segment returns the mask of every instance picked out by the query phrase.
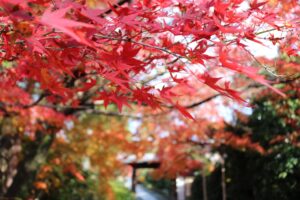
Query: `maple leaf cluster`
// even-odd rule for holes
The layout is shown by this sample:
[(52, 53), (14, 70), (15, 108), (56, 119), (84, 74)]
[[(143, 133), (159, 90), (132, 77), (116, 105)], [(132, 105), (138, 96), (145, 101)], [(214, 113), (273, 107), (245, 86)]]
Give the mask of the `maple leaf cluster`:
[[(109, 3), (107, 7), (91, 7), (91, 2), (79, 1), (63, 1), (31, 0), (24, 1), (8, 0), (1, 0), (1, 64), (1, 84), (7, 88), (9, 93), (1, 93), (1, 108), (2, 112), (8, 112), (12, 109), (27, 109), (43, 102), (45, 106), (65, 114), (72, 114), (71, 108), (76, 110), (93, 109), (98, 102), (105, 107), (111, 104), (116, 104), (120, 112), (124, 106), (131, 107), (130, 104), (148, 105), (153, 109), (162, 108), (163, 105), (171, 105), (178, 109), (185, 116), (193, 118), (176, 100), (178, 95), (189, 95), (188, 93), (178, 94), (174, 91), (177, 86), (199, 88), (204, 84), (223, 95), (244, 103), (238, 92), (230, 88), (230, 83), (216, 72), (223, 69), (223, 76), (227, 72), (242, 74), (256, 81), (269, 87), (283, 95), (280, 91), (271, 86), (269, 82), (259, 73), (259, 68), (241, 64), (239, 60), (230, 56), (230, 51), (234, 49), (247, 50), (247, 40), (263, 44), (258, 37), (260, 33), (257, 29), (270, 27), (279, 31), (283, 31), (287, 29), (296, 29), (298, 24), (293, 17), (288, 21), (279, 17), (268, 8), (267, 2), (260, 2), (256, 0), (250, 2), (233, 0), (229, 1), (213, 0), (196, 2), (192, 1), (135, 1), (129, 5), (124, 1), (122, 5)], [(22, 97), (26, 97), (26, 102), (20, 98), (12, 98), (13, 92)], [(293, 47), (293, 51), (289, 51), (289, 55), (297, 55), (297, 50)], [(167, 78), (156, 78), (162, 74)], [(199, 83), (192, 86), (191, 81)]]

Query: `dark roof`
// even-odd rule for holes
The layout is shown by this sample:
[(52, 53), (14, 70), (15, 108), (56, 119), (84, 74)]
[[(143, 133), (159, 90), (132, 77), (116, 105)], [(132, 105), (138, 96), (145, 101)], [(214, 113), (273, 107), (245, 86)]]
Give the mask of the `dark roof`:
[(156, 161), (153, 161), (149, 162), (136, 162), (126, 163), (129, 165), (135, 168), (159, 168), (161, 163)]

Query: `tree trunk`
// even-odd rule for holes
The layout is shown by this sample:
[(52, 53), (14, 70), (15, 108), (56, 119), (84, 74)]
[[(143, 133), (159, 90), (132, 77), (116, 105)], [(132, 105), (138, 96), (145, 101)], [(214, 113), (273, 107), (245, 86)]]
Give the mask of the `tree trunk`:
[[(23, 157), (21, 161), (19, 163), (17, 167), (17, 172), (13, 179), (12, 185), (10, 186), (4, 195), (4, 197), (12, 198), (17, 197), (20, 195), (21, 190), (24, 185), (28, 184), (28, 180), (31, 179), (38, 170), (39, 169), (35, 169), (34, 171), (28, 169), (28, 167), (27, 167), (30, 163), (35, 162), (35, 159), (38, 154), (43, 154), (46, 159), (47, 155), (47, 154), (55, 138), (55, 133), (56, 129), (55, 128), (48, 134), (44, 134), (41, 132), (37, 133), (37, 139), (33, 143), (26, 147), (27, 148), (23, 150)], [(49, 137), (48, 139), (45, 137)], [(46, 141), (44, 140), (47, 139)]]

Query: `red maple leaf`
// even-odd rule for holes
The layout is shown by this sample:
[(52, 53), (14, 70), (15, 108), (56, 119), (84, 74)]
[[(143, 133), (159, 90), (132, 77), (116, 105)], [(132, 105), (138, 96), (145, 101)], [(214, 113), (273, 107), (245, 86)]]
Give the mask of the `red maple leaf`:
[(78, 30), (78, 28), (83, 28), (81, 27), (88, 28), (95, 28), (93, 25), (68, 19), (64, 17), (66, 13), (70, 10), (70, 7), (65, 8), (61, 9), (51, 12), (50, 8), (47, 9), (39, 20), (41, 23), (51, 27), (51, 28), (55, 28), (59, 30), (68, 35), (77, 41), (83, 44), (85, 44), (89, 46), (93, 46), (84, 36), (84, 32)]

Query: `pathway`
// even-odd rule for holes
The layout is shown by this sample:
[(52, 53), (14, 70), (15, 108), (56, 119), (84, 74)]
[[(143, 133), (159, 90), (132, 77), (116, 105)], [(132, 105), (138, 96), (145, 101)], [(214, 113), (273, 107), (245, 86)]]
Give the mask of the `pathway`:
[(136, 187), (136, 199), (139, 200), (167, 200), (167, 198), (160, 194), (154, 191), (150, 190), (146, 188), (142, 185), (138, 184)]

